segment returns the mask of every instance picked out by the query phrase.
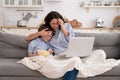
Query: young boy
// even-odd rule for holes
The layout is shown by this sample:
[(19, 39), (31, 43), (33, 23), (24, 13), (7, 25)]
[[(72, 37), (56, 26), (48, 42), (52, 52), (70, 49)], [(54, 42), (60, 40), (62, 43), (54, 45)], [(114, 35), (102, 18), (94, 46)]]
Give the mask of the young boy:
[(36, 56), (41, 55), (45, 56), (45, 57), (51, 54), (52, 53), (53, 53), (52, 49), (50, 49), (49, 40), (51, 40), (51, 39), (54, 34), (54, 30), (52, 28), (48, 27), (44, 24), (39, 27), (38, 32), (43, 30), (44, 29), (47, 33), (44, 34), (44, 36), (40, 36), (37, 38), (31, 41), (28, 46), (28, 57)]

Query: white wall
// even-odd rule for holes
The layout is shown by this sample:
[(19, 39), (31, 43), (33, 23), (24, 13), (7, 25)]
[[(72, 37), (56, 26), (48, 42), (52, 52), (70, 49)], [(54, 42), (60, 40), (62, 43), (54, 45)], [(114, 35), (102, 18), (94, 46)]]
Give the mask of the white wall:
[[(112, 21), (115, 16), (120, 15), (120, 7), (119, 9), (115, 8), (90, 8), (88, 13), (85, 8), (80, 7), (80, 2), (84, 0), (64, 0), (61, 2), (48, 2), (44, 0), (44, 5), (43, 9), (44, 9), (43, 11), (39, 11), (37, 15), (37, 18), (33, 18), (30, 20), (28, 25), (33, 26), (37, 26), (42, 20), (47, 13), (53, 10), (55, 11), (55, 10), (59, 12), (64, 16), (62, 17), (67, 17), (69, 20), (76, 19), (82, 22), (83, 24), (82, 28), (83, 27), (94, 27), (95, 25), (95, 21), (97, 17), (102, 17), (104, 21), (104, 25), (107, 27), (112, 27)], [(0, 0), (0, 12), (4, 13), (5, 16), (5, 20), (4, 25), (7, 26), (16, 26), (17, 22), (17, 20), (21, 19), (22, 17), (22, 13), (24, 13), (16, 10), (19, 9), (25, 9), (23, 8), (3, 8), (2, 5), (2, 0)], [(28, 12), (24, 11), (25, 14)], [(32, 12), (33, 14), (35, 13), (33, 12)], [(90, 0), (85, 0), (88, 1)]]

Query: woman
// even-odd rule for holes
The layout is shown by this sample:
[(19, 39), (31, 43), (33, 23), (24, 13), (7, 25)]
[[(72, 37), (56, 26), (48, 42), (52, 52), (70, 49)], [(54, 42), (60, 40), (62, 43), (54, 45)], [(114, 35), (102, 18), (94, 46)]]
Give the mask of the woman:
[[(71, 26), (67, 23), (65, 23), (63, 18), (62, 15), (61, 16), (58, 12), (54, 11), (52, 11), (45, 17), (44, 22), (45, 20), (45, 25), (49, 27), (50, 27), (55, 30), (55, 33), (50, 42), (50, 44), (56, 56), (57, 55), (61, 55), (61, 53), (64, 53), (68, 48), (68, 44), (71, 37), (75, 35), (74, 34)], [(67, 72), (64, 76), (64, 80), (76, 80), (76, 77), (78, 73), (78, 70), (74, 69), (71, 71)], [(47, 34), (46, 29), (43, 30), (39, 32), (34, 33), (26, 37), (26, 41), (29, 41), (39, 36), (45, 36), (43, 35)]]

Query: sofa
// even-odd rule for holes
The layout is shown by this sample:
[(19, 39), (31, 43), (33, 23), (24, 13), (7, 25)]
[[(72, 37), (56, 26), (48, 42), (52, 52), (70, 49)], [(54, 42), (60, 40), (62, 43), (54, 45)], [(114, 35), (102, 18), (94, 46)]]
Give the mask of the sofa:
[[(25, 41), (25, 36), (16, 34), (12, 34), (2, 31), (0, 31), (0, 80), (63, 80), (63, 78), (62, 77), (57, 79), (51, 79), (47, 78), (41, 74), (37, 71), (31, 70), (25, 66), (21, 64), (19, 64), (16, 62), (27, 56), (27, 48), (28, 42)], [(75, 32), (75, 37), (87, 37), (95, 37), (94, 48), (95, 49), (102, 49), (106, 52), (107, 58), (111, 58), (120, 59), (120, 33), (85, 33)], [(104, 73), (100, 75), (94, 76), (96, 77), (81, 78), (77, 78), (77, 80), (120, 80), (120, 65), (113, 68), (113, 69)]]

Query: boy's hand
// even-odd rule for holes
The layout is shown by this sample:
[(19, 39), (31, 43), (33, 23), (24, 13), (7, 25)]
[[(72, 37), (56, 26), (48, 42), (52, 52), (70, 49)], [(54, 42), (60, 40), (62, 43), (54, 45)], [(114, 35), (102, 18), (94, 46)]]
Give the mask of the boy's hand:
[(37, 53), (32, 54), (35, 56), (36, 56), (40, 55)]
[(48, 51), (51, 55), (53, 52), (53, 50), (52, 49), (48, 49)]
[(36, 53), (32, 54), (34, 53), (28, 53), (28, 57), (38, 56), (38, 54)]

